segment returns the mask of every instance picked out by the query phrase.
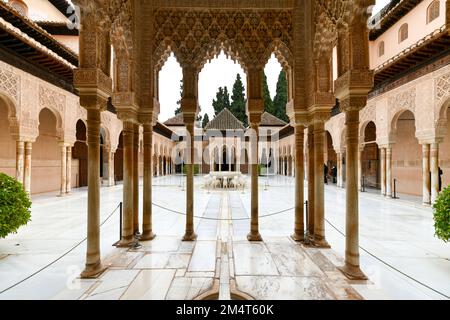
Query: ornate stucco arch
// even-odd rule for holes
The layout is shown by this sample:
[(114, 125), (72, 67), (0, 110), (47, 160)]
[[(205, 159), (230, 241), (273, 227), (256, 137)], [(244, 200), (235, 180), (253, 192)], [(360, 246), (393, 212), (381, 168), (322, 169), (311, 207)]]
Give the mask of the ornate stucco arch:
[(7, 112), (7, 117), (10, 124), (10, 126), (11, 134), (15, 134), (18, 133), (19, 121), (18, 113), (17, 111), (18, 109), (14, 98), (10, 96), (10, 94), (4, 91), (0, 88), (0, 103), (1, 103), (6, 106)]

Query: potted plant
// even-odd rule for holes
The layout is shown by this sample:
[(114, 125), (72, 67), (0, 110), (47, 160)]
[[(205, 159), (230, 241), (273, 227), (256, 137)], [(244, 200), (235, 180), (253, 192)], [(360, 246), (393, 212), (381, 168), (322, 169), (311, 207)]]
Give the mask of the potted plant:
[(435, 229), (435, 233), (437, 237), (445, 242), (450, 242), (450, 186), (448, 186), (440, 195), (433, 206), (434, 212)]
[(31, 219), (31, 210), (30, 212), (31, 202), (29, 196), (25, 191), (21, 183), (3, 173), (0, 173), (0, 238), (6, 238), (9, 234), (14, 233), (22, 226), (27, 224)]

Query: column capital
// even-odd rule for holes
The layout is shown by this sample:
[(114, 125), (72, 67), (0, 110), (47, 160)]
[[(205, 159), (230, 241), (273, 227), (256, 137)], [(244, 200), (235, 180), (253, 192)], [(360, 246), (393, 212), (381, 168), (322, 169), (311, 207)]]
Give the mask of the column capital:
[(294, 103), (293, 100), (290, 106), (288, 103), (287, 109), (287, 113), (290, 119), (292, 125), (302, 125), (306, 127), (307, 127), (309, 121), (308, 120), (308, 111), (306, 110), (296, 111), (294, 108)]
[(115, 92), (112, 96), (112, 102), (116, 109), (131, 109), (136, 111), (136, 113), (139, 109), (135, 92), (129, 91), (124, 91), (122, 92)]
[(327, 108), (319, 109), (321, 108), (316, 108), (315, 110), (309, 113), (309, 123), (311, 123), (313, 125), (319, 123), (323, 123), (323, 124), (329, 120), (331, 116), (330, 110)]
[(133, 124), (138, 123), (137, 114), (137, 112), (133, 109), (135, 108), (122, 108), (117, 110), (117, 115), (118, 119), (125, 123), (126, 122), (132, 123)]
[(374, 83), (374, 75), (372, 70), (366, 69), (350, 69), (335, 81), (335, 96), (340, 100), (341, 108), (343, 112), (354, 109), (360, 110), (366, 106), (368, 94), (373, 87)]
[(148, 125), (155, 126), (158, 120), (158, 114), (149, 110), (145, 110), (141, 112), (140, 112), (138, 116), (138, 121), (144, 125)]
[(248, 99), (247, 104), (247, 108), (246, 112), (250, 123), (254, 125), (260, 125), (261, 121), (262, 114), (264, 113), (264, 103), (263, 99), (257, 98), (253, 99)]
[(195, 97), (191, 98), (187, 98), (185, 97), (181, 99), (181, 107), (183, 115), (184, 122), (187, 123), (194, 123), (196, 120), (199, 111), (197, 98)]
[(74, 71), (74, 85), (79, 92), (81, 106), (87, 109), (99, 109), (102, 111), (106, 110), (108, 100), (112, 93), (112, 79), (99, 68), (79, 68)]

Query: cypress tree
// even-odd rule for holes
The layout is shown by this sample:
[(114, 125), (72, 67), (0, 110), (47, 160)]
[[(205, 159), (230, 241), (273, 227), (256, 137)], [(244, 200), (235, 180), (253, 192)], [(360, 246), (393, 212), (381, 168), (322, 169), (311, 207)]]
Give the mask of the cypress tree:
[(181, 80), (180, 83), (180, 100), (178, 100), (176, 104), (177, 104), (178, 107), (177, 107), (175, 111), (175, 115), (177, 115), (181, 113), (182, 113), (181, 104), (181, 99), (183, 95), (183, 80)]
[(230, 108), (230, 100), (228, 90), (226, 86), (224, 89), (221, 86), (216, 94), (216, 99), (214, 99), (212, 104), (215, 112), (215, 115), (217, 115), (225, 108)]
[(266, 74), (264, 72), (263, 83), (263, 93), (264, 109), (265, 111), (274, 115), (275, 115), (274, 104), (271, 98), (269, 89), (268, 87)]
[(232, 95), (231, 99), (232, 99), (230, 110), (233, 114), (238, 119), (246, 126), (248, 125), (248, 121), (246, 113), (246, 107), (245, 90), (240, 74), (237, 75), (235, 82), (233, 86)]
[(209, 116), (206, 112), (203, 118), (202, 124), (202, 128), (205, 128), (209, 122)]
[(284, 70), (282, 70), (279, 75), (277, 86), (276, 95), (273, 102), (274, 106), (274, 115), (278, 117), (278, 118), (287, 122), (289, 122), (289, 118), (286, 112), (286, 108), (288, 97), (287, 79), (286, 74)]

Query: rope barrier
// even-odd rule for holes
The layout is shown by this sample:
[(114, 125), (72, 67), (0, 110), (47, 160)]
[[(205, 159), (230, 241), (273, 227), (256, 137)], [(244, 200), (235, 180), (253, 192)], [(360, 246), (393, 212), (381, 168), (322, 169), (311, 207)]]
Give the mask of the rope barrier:
[[(77, 248), (88, 239), (87, 238), (86, 236), (84, 239), (79, 242), (73, 247), (62, 255), (50, 263), (33, 273), (20, 281), (1, 291), (0, 290), (0, 295), (12, 289), (22, 283), (26, 281), (43, 271), (62, 259)], [(101, 228), (117, 211), (120, 207), (120, 203), (114, 210), (100, 225)]]
[[(376, 256), (360, 245), (359, 248), (375, 259), (392, 269), (420, 285), (444, 297), (448, 299), (450, 299), (450, 297), (445, 294), (441, 292), (410, 276), (387, 262)], [(345, 233), (344, 233), (332, 224), (329, 220), (325, 219), (328, 224), (340, 234), (344, 237), (346, 237)]]
[[(201, 216), (194, 216), (194, 218), (202, 220), (224, 221), (247, 221), (252, 219), (248, 217), (246, 218), (222, 219), (212, 218)], [(294, 210), (294, 207), (276, 212), (270, 214), (259, 216), (259, 218), (265, 218), (274, 216), (288, 212)], [(152, 202), (153, 206), (154, 206), (164, 210), (170, 212), (180, 215), (186, 216), (187, 214), (182, 212), (167, 208), (157, 204), (153, 203)]]

